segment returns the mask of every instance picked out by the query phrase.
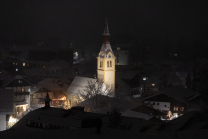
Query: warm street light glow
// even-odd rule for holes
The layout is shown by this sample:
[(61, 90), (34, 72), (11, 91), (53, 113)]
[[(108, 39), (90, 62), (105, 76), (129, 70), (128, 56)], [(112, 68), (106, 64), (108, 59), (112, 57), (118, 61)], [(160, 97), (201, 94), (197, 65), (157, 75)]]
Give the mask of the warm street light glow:
[(11, 115), (8, 122), (8, 128), (11, 128), (17, 121), (17, 119), (12, 117)]

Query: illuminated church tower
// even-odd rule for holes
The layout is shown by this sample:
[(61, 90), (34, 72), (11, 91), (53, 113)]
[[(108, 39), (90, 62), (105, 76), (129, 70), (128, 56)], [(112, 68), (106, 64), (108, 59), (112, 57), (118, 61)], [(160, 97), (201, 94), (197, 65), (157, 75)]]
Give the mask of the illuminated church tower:
[(110, 36), (108, 27), (107, 18), (106, 21), (106, 27), (103, 34), (103, 43), (99, 54), (97, 58), (97, 79), (100, 80), (104, 81), (105, 84), (112, 85), (115, 91), (115, 61), (116, 57), (115, 57), (111, 48), (110, 42), (109, 40)]

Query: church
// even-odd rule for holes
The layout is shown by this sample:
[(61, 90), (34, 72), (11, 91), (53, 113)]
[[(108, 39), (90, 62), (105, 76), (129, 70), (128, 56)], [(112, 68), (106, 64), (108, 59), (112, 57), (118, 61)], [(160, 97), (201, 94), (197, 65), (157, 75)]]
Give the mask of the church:
[[(89, 78), (85, 77), (76, 76), (69, 87), (66, 92), (66, 98), (71, 102), (71, 106), (77, 105), (78, 101), (76, 98), (76, 93), (77, 93), (82, 90), (85, 89), (88, 84), (88, 82), (92, 82), (101, 81), (105, 84), (107, 84), (114, 88), (112, 89), (115, 90), (115, 61), (116, 57), (115, 57), (110, 44), (110, 36), (107, 19), (106, 20), (106, 27), (103, 34), (103, 43), (100, 51), (97, 58), (97, 79), (93, 78)], [(115, 95), (114, 93), (113, 96)]]

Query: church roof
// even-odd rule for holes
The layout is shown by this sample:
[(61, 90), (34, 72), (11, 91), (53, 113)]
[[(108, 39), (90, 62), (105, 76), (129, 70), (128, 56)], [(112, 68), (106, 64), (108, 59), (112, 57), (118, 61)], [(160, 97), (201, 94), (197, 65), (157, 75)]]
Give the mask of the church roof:
[(66, 92), (66, 94), (75, 94), (82, 90), (86, 88), (86, 85), (87, 87), (89, 82), (94, 82), (98, 79), (91, 78), (83, 77), (76, 76), (69, 87)]
[(115, 57), (111, 47), (110, 43), (106, 44), (103, 44), (100, 51), (101, 53), (100, 52), (100, 57), (106, 58), (108, 53), (110, 52), (114, 55), (112, 56)]
[(106, 18), (106, 27), (103, 34), (104, 43), (103, 44), (100, 51), (100, 55), (99, 56), (103, 58), (106, 58), (108, 53), (111, 52), (112, 53), (114, 58), (115, 58), (115, 57), (112, 50), (109, 40), (110, 33), (109, 32), (107, 20)]

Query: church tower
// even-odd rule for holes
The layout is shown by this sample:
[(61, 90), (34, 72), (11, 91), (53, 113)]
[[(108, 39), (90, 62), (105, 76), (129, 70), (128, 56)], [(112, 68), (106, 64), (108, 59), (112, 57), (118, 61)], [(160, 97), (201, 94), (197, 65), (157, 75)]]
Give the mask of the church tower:
[(112, 86), (115, 91), (115, 61), (116, 57), (115, 57), (113, 52), (111, 48), (109, 37), (110, 39), (110, 36), (108, 27), (107, 18), (106, 20), (106, 27), (103, 34), (103, 43), (99, 54), (97, 58), (97, 78), (100, 82), (101, 79), (105, 84), (110, 85)]

